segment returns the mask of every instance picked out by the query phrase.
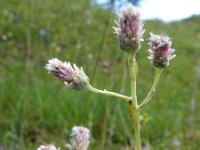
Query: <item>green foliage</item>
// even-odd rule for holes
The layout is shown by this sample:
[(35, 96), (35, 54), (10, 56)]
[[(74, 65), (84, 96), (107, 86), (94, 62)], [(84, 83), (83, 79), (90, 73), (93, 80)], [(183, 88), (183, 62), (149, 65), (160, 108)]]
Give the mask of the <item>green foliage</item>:
[[(114, 14), (111, 15), (108, 23), (109, 11), (103, 10), (93, 5), (87, 0), (72, 1), (38, 0), (26, 0), (22, 1), (16, 0), (2, 0), (0, 3), (0, 58), (0, 148), (25, 150), (34, 149), (41, 144), (48, 143), (56, 143), (56, 145), (62, 147), (69, 141), (68, 136), (73, 125), (83, 125), (89, 127), (93, 135), (90, 149), (124, 149), (128, 147), (133, 136), (133, 130), (129, 118), (127, 104), (112, 98), (83, 91), (79, 92), (67, 89), (64, 87), (63, 83), (56, 80), (43, 68), (49, 58), (56, 57), (64, 61), (69, 61), (83, 67), (86, 73), (91, 79), (92, 84), (99, 88), (121, 92), (130, 96), (129, 80), (126, 63), (123, 52), (118, 48), (117, 41), (112, 28), (114, 24)], [(146, 143), (150, 143), (155, 149), (162, 150), (170, 150), (177, 149), (173, 142), (178, 140), (181, 144), (179, 149), (184, 150), (192, 149), (197, 150), (200, 146), (200, 137), (199, 118), (200, 108), (197, 102), (200, 98), (199, 88), (200, 86), (200, 81), (197, 69), (200, 70), (199, 60), (200, 54), (200, 30), (199, 25), (200, 17), (196, 16), (180, 22), (174, 22), (169, 24), (158, 21), (146, 21), (145, 24), (146, 31), (143, 46), (138, 54), (139, 71), (138, 80), (138, 97), (141, 102), (150, 88), (153, 81), (153, 76), (154, 70), (150, 65), (147, 56), (149, 31), (157, 33), (166, 33), (172, 38), (177, 56), (171, 63), (169, 67), (163, 71), (157, 91), (153, 98), (153, 102), (141, 112), (144, 119), (142, 129), (142, 136)], [(192, 101), (196, 103), (195, 108), (191, 110)]]

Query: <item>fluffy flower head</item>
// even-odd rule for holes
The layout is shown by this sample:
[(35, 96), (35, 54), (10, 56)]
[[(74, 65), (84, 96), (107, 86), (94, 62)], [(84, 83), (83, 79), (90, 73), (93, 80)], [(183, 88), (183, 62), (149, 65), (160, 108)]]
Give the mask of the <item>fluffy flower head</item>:
[(64, 81), (66, 86), (70, 88), (77, 89), (79, 90), (83, 88), (89, 83), (89, 79), (86, 75), (82, 68), (78, 68), (74, 63), (72, 66), (70, 62), (62, 62), (56, 58), (54, 58), (49, 60), (45, 67), (48, 71), (48, 72), (52, 74), (59, 79)]
[(173, 59), (176, 55), (174, 54), (175, 50), (176, 49), (171, 48), (172, 44), (172, 43), (169, 37), (165, 35), (158, 35), (151, 33), (150, 34), (150, 40), (149, 44), (150, 48), (149, 50), (150, 56), (148, 57), (151, 61), (154, 67), (159, 68), (164, 68), (168, 66), (169, 65), (169, 61)]
[(117, 27), (114, 27), (115, 33), (117, 34), (119, 43), (121, 49), (127, 52), (131, 52), (135, 53), (139, 48), (140, 47), (140, 43), (143, 39), (144, 30), (143, 29), (143, 21), (141, 20), (140, 13), (133, 5), (129, 4), (130, 5), (125, 6), (120, 9), (120, 11), (117, 16), (117, 20), (116, 23)]
[(89, 143), (90, 133), (88, 129), (84, 127), (80, 126), (74, 126), (72, 129), (71, 136), (71, 140), (70, 138), (71, 144), (71, 149), (76, 150), (87, 150)]
[(57, 148), (53, 145), (49, 144), (47, 145), (42, 145), (38, 148), (36, 149), (39, 150), (60, 150), (60, 148)]

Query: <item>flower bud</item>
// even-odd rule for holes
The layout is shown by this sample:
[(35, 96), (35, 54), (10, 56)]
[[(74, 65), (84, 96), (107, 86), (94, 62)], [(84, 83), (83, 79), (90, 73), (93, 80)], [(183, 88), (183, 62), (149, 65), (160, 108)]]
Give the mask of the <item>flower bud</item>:
[(130, 4), (126, 6), (121, 8), (120, 11), (117, 16), (117, 20), (116, 23), (117, 27), (113, 27), (118, 37), (119, 45), (122, 50), (127, 52), (130, 53), (130, 52), (135, 53), (140, 47), (140, 42), (143, 41), (143, 33), (144, 35), (143, 24), (144, 26), (142, 19), (141, 21), (140, 12), (132, 5)]
[(84, 72), (82, 68), (78, 68), (75, 63), (74, 65), (73, 63), (73, 67), (70, 62), (62, 62), (56, 58), (52, 58), (54, 59), (49, 60), (45, 67), (48, 71), (48, 72), (52, 74), (60, 80), (64, 81), (65, 85), (70, 88), (79, 90), (83, 88), (88, 84), (89, 84), (89, 79)]
[(60, 150), (60, 148), (57, 148), (53, 145), (49, 144), (47, 145), (42, 145), (38, 148), (36, 149), (39, 150)]
[(70, 138), (71, 144), (71, 149), (76, 150), (87, 150), (89, 143), (90, 132), (89, 131), (87, 128), (80, 126), (74, 126), (72, 129), (71, 136), (71, 140)]
[(169, 61), (173, 59), (176, 55), (174, 53), (175, 51), (176, 50), (171, 48), (172, 44), (172, 43), (169, 37), (166, 35), (160, 34), (162, 35), (158, 35), (151, 33), (150, 34), (150, 43), (149, 41), (150, 48), (149, 50), (150, 56), (148, 57), (151, 61), (154, 67), (159, 68), (164, 68), (168, 66), (169, 65)]

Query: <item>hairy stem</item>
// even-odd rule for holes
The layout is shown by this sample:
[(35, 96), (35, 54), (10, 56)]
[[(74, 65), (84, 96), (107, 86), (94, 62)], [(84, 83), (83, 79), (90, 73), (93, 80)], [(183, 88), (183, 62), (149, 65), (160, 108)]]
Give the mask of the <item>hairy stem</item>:
[(129, 68), (130, 72), (131, 86), (131, 94), (132, 98), (130, 102), (129, 100), (129, 113), (134, 126), (135, 135), (136, 149), (137, 150), (141, 150), (141, 144), (140, 133), (140, 129), (139, 112), (137, 110), (138, 106), (136, 90), (136, 80), (138, 71), (138, 67), (137, 63), (135, 59), (135, 56), (131, 54), (128, 55)]
[(154, 82), (150, 90), (145, 98), (139, 106), (138, 109), (142, 108), (144, 106), (148, 103), (150, 102), (152, 97), (155, 92), (157, 85), (159, 82), (160, 77), (162, 70), (163, 69), (156, 69), (155, 77)]
[(136, 110), (138, 106), (137, 102), (136, 87), (136, 79), (138, 71), (138, 67), (137, 63), (135, 59), (135, 56), (130, 54), (131, 55), (128, 55), (129, 68), (130, 72), (131, 86), (131, 91), (132, 101), (132, 105)]
[(101, 94), (106, 95), (107, 95), (115, 97), (120, 98), (128, 102), (130, 99), (130, 97), (120, 94), (108, 91), (104, 89), (105, 90), (100, 90), (93, 87), (89, 84), (88, 86), (87, 84), (87, 89), (92, 92)]

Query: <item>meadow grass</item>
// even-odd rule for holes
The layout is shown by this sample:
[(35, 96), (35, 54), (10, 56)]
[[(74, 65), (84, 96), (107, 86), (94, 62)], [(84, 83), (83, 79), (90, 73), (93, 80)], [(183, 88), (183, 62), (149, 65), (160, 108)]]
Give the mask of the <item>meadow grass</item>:
[[(79, 2), (68, 0), (67, 1), (39, 0), (9, 0), (11, 1), (2, 0), (0, 3), (0, 33), (1, 37), (0, 46), (0, 136), (0, 148), (26, 150), (36, 149), (40, 144), (49, 143), (53, 143), (62, 147), (69, 141), (68, 137), (72, 127), (75, 125), (84, 125), (90, 129), (93, 137), (91, 142), (90, 149), (100, 150), (109, 149), (128, 149), (131, 140), (134, 136), (128, 113), (127, 104), (114, 98), (95, 94), (84, 91), (79, 92), (65, 88), (63, 83), (56, 80), (45, 71), (44, 66), (49, 58), (56, 57), (64, 61), (69, 61), (83, 67), (88, 76), (91, 77), (91, 84), (101, 89), (106, 89), (130, 95), (129, 79), (128, 74), (127, 63), (124, 55), (117, 46), (117, 37), (113, 34), (114, 14), (109, 15), (109, 11), (96, 7), (86, 0), (80, 0)], [(149, 63), (147, 56), (149, 31), (157, 33), (166, 33), (172, 38), (177, 57), (173, 60), (168, 68), (164, 70), (156, 93), (151, 104), (142, 110), (142, 115), (144, 119), (142, 127), (142, 136), (143, 142), (148, 143), (156, 150), (171, 150), (175, 149), (186, 150), (197, 150), (200, 146), (200, 129), (199, 125), (200, 119), (198, 115), (200, 112), (200, 106), (197, 104), (200, 99), (200, 74), (198, 73), (200, 69), (200, 30), (199, 25), (200, 17), (196, 16), (179, 22), (167, 23), (163, 23), (159, 21), (146, 21), (145, 24), (146, 31), (145, 36), (145, 40), (137, 58), (139, 66), (138, 87), (138, 97), (140, 102), (145, 96), (145, 93), (149, 90), (153, 81), (154, 70)], [(180, 140), (181, 145), (177, 148), (173, 143)], [(44, 34), (38, 33), (44, 30)]]

